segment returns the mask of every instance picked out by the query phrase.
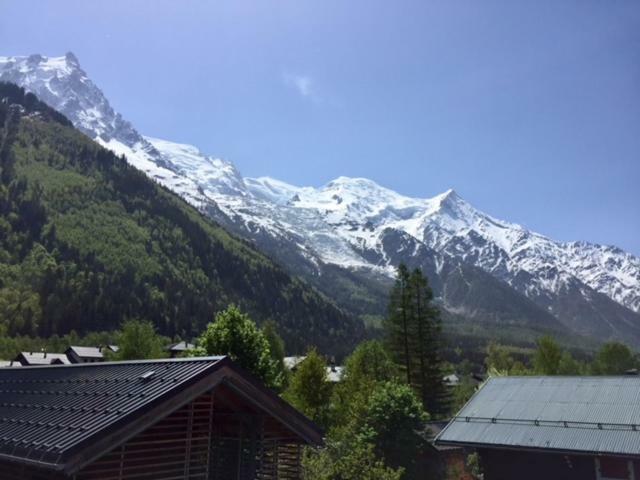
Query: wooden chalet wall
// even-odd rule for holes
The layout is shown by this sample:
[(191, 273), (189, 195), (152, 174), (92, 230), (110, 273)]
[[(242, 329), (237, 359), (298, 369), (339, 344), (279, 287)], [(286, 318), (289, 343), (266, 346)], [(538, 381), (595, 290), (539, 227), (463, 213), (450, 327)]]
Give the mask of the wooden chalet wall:
[(255, 409), (230, 389), (223, 385), (186, 405), (83, 469), (75, 476), (75, 480), (254, 480), (292, 480), (300, 478), (301, 445), (298, 439), (273, 418)]
[[(604, 465), (609, 463), (609, 470), (618, 471), (610, 476), (603, 475), (598, 476), (596, 472), (596, 460), (594, 456), (584, 455), (569, 455), (540, 453), (512, 450), (487, 449), (480, 451), (485, 480), (501, 480), (508, 479), (529, 480), (552, 479), (575, 480), (597, 480), (605, 478), (619, 480), (640, 480), (640, 460), (630, 461), (626, 459), (613, 457), (600, 457), (600, 462)], [(625, 473), (619, 473), (622, 467)], [(634, 475), (629, 470), (635, 470)]]
[(3, 480), (67, 480), (67, 477), (41, 469), (37, 469), (16, 463), (12, 462), (4, 462), (0, 461), (0, 478)]

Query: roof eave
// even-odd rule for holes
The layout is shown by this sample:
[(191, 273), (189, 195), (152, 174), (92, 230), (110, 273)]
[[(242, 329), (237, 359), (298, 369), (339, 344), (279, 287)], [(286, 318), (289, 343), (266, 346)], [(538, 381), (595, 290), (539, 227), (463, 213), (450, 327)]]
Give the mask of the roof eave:
[(58, 472), (62, 472), (64, 468), (64, 464), (51, 463), (29, 458), (22, 457), (18, 457), (11, 455), (0, 453), (0, 460), (23, 465), (37, 468), (45, 470)]
[(613, 452), (608, 452), (588, 450), (578, 450), (551, 448), (512, 445), (494, 444), (489, 444), (477, 442), (456, 441), (437, 439), (433, 442), (436, 446), (440, 445), (454, 447), (464, 447), (478, 449), (521, 451), (552, 454), (567, 455), (600, 456), (609, 456), (629, 458), (640, 459), (640, 452), (636, 454)]

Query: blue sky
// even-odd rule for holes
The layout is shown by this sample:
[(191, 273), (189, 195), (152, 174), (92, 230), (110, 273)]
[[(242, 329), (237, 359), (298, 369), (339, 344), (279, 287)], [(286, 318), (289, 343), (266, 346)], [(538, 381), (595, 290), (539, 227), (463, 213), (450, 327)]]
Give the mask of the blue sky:
[(583, 240), (616, 245), (640, 255), (640, 4), (637, 0), (435, 1), (320, 0), (190, 1), (57, 1), (0, 0), (0, 55), (42, 54), (56, 56), (73, 50), (85, 70), (111, 100), (112, 104), (144, 134), (198, 145), (203, 151), (232, 160), (246, 176), (269, 175), (295, 184), (320, 186), (338, 175), (363, 176), (410, 196), (431, 196), (452, 187), (475, 206), (499, 218), (513, 221), (560, 240)]

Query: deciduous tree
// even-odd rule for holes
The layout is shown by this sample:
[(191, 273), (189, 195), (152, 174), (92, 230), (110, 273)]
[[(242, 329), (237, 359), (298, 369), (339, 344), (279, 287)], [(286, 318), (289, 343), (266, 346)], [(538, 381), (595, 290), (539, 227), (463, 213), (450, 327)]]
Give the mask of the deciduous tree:
[(268, 340), (260, 329), (256, 325), (247, 314), (241, 312), (237, 306), (233, 305), (215, 315), (214, 321), (209, 324), (199, 339), (196, 354), (219, 355), (227, 355), (239, 365), (263, 380), (268, 385), (275, 388), (279, 387), (276, 361), (272, 358)]

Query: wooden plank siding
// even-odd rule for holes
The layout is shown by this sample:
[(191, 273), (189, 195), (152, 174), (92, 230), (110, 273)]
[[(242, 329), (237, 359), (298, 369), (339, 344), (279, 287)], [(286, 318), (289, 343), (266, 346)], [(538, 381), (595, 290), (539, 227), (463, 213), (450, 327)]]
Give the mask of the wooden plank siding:
[(54, 473), (46, 470), (36, 469), (25, 465), (12, 462), (6, 462), (0, 461), (0, 478), (3, 480), (67, 480), (67, 478), (61, 474)]
[(602, 456), (579, 454), (564, 454), (492, 449), (479, 449), (481, 457), (485, 480), (502, 480), (506, 479), (531, 480), (550, 479), (555, 478), (567, 480), (640, 480), (638, 473), (640, 466), (640, 460), (626, 457)]
[(212, 392), (202, 395), (81, 470), (75, 477), (76, 480), (246, 480), (292, 480), (300, 478), (300, 466), (301, 448), (295, 437), (271, 417), (255, 410), (232, 391), (222, 386)]

